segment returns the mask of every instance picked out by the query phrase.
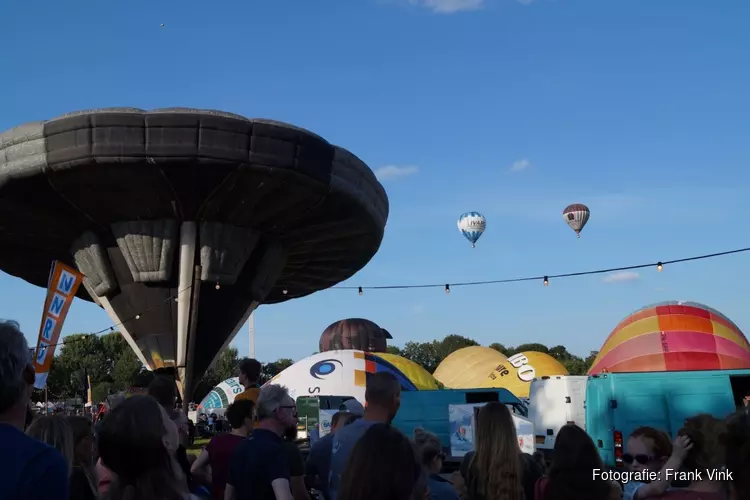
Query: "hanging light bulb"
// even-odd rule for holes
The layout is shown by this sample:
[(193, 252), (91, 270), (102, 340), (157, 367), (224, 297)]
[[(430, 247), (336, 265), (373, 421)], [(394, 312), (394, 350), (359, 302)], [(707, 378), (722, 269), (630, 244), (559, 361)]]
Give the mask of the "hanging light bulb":
[(137, 320), (139, 320), (140, 319), (140, 315), (136, 315), (135, 318)]
[(548, 286), (549, 285), (549, 281), (547, 276), (544, 276), (543, 280), (543, 284), (544, 286)]
[(221, 287), (219, 283), (217, 282), (215, 286), (216, 291), (217, 290), (220, 290)]
[(358, 287), (358, 293), (360, 296), (363, 295), (363, 289), (360, 285), (360, 287)]
[(660, 272), (663, 270), (663, 266), (662, 262), (658, 262), (657, 265), (657, 271)]
[(450, 293), (450, 286), (451, 285), (447, 284), (445, 286), (445, 293), (448, 294)]
[(283, 289), (282, 292), (285, 296), (286, 295), (288, 294), (288, 290), (287, 289)]

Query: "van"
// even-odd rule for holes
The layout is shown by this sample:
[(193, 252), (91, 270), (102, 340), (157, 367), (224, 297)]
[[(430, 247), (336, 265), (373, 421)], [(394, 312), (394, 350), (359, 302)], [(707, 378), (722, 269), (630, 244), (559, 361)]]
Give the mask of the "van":
[(449, 406), (454, 405), (479, 404), (494, 401), (504, 403), (514, 415), (526, 417), (528, 413), (524, 403), (506, 389), (485, 389), (447, 390), (427, 391), (402, 391), (401, 396), (401, 405), (392, 425), (408, 436), (412, 436), (414, 429), (420, 427), (437, 435), (440, 440), (449, 462), (460, 462), (461, 456), (451, 457), (451, 426), (449, 416)]
[(714, 371), (651, 372), (635, 373), (608, 373), (589, 376), (586, 390), (586, 430), (593, 440), (606, 466), (623, 467), (624, 440), (638, 427), (648, 426), (666, 431), (673, 439), (687, 418), (700, 414), (710, 414), (717, 418), (724, 418), (742, 407), (744, 396), (750, 392), (750, 370), (718, 370)]
[(536, 448), (544, 453), (549, 460), (554, 447), (556, 438), (561, 428), (567, 424), (575, 424), (586, 430), (586, 412), (585, 408), (586, 388), (588, 376), (546, 376), (533, 379), (530, 385), (529, 396), (528, 415), (534, 426)]

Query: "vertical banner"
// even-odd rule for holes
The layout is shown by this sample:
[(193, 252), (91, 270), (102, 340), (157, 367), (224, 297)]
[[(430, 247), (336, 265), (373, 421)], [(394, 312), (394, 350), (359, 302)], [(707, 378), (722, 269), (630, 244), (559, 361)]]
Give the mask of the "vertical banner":
[(45, 387), (48, 374), (63, 324), (71, 304), (83, 279), (83, 275), (74, 269), (55, 261), (52, 266), (40, 329), (38, 341), (35, 353), (34, 366), (36, 375), (35, 388), (41, 389)]

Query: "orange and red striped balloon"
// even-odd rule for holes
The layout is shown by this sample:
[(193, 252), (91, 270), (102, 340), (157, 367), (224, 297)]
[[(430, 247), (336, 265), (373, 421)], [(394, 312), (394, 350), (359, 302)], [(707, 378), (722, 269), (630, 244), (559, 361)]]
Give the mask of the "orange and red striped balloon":
[(598, 374), (604, 372), (639, 372), (662, 371), (741, 369), (750, 368), (750, 344), (740, 329), (730, 320), (718, 311), (699, 303), (671, 301), (648, 306), (630, 315), (615, 328), (604, 343), (588, 374)]

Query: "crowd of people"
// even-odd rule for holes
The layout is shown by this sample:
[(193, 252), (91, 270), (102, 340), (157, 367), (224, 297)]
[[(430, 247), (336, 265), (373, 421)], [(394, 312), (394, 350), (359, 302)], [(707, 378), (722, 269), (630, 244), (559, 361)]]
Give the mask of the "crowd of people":
[(185, 414), (174, 407), (177, 396), (174, 380), (157, 376), (146, 394), (109, 400), (107, 416), (94, 425), (87, 416), (44, 416), (29, 420), (29, 404), (35, 376), (28, 345), (16, 323), (0, 321), (0, 500), (194, 500), (201, 497), (219, 500), (310, 500), (317, 496), (326, 500), (577, 500), (744, 500), (750, 498), (750, 414), (743, 411), (722, 421), (706, 414), (687, 419), (673, 441), (663, 430), (641, 427), (629, 436), (619, 456), (630, 476), (608, 474), (595, 444), (585, 431), (571, 423), (559, 432), (551, 462), (520, 452), (512, 415), (504, 404), (489, 402), (478, 411), (475, 433), (475, 450), (464, 457), (459, 470), (449, 476), (442, 474), (446, 457), (438, 436), (419, 428), (409, 437), (390, 424), (399, 410), (401, 390), (398, 380), (389, 373), (376, 373), (368, 378), (364, 406), (351, 399), (333, 418), (330, 433), (314, 442), (305, 461), (295, 441), (298, 421), (295, 401), (282, 385), (259, 386), (260, 364), (254, 360), (243, 360), (240, 379), (246, 389), (225, 412), (232, 431), (214, 436), (197, 458), (187, 456), (190, 429)]

